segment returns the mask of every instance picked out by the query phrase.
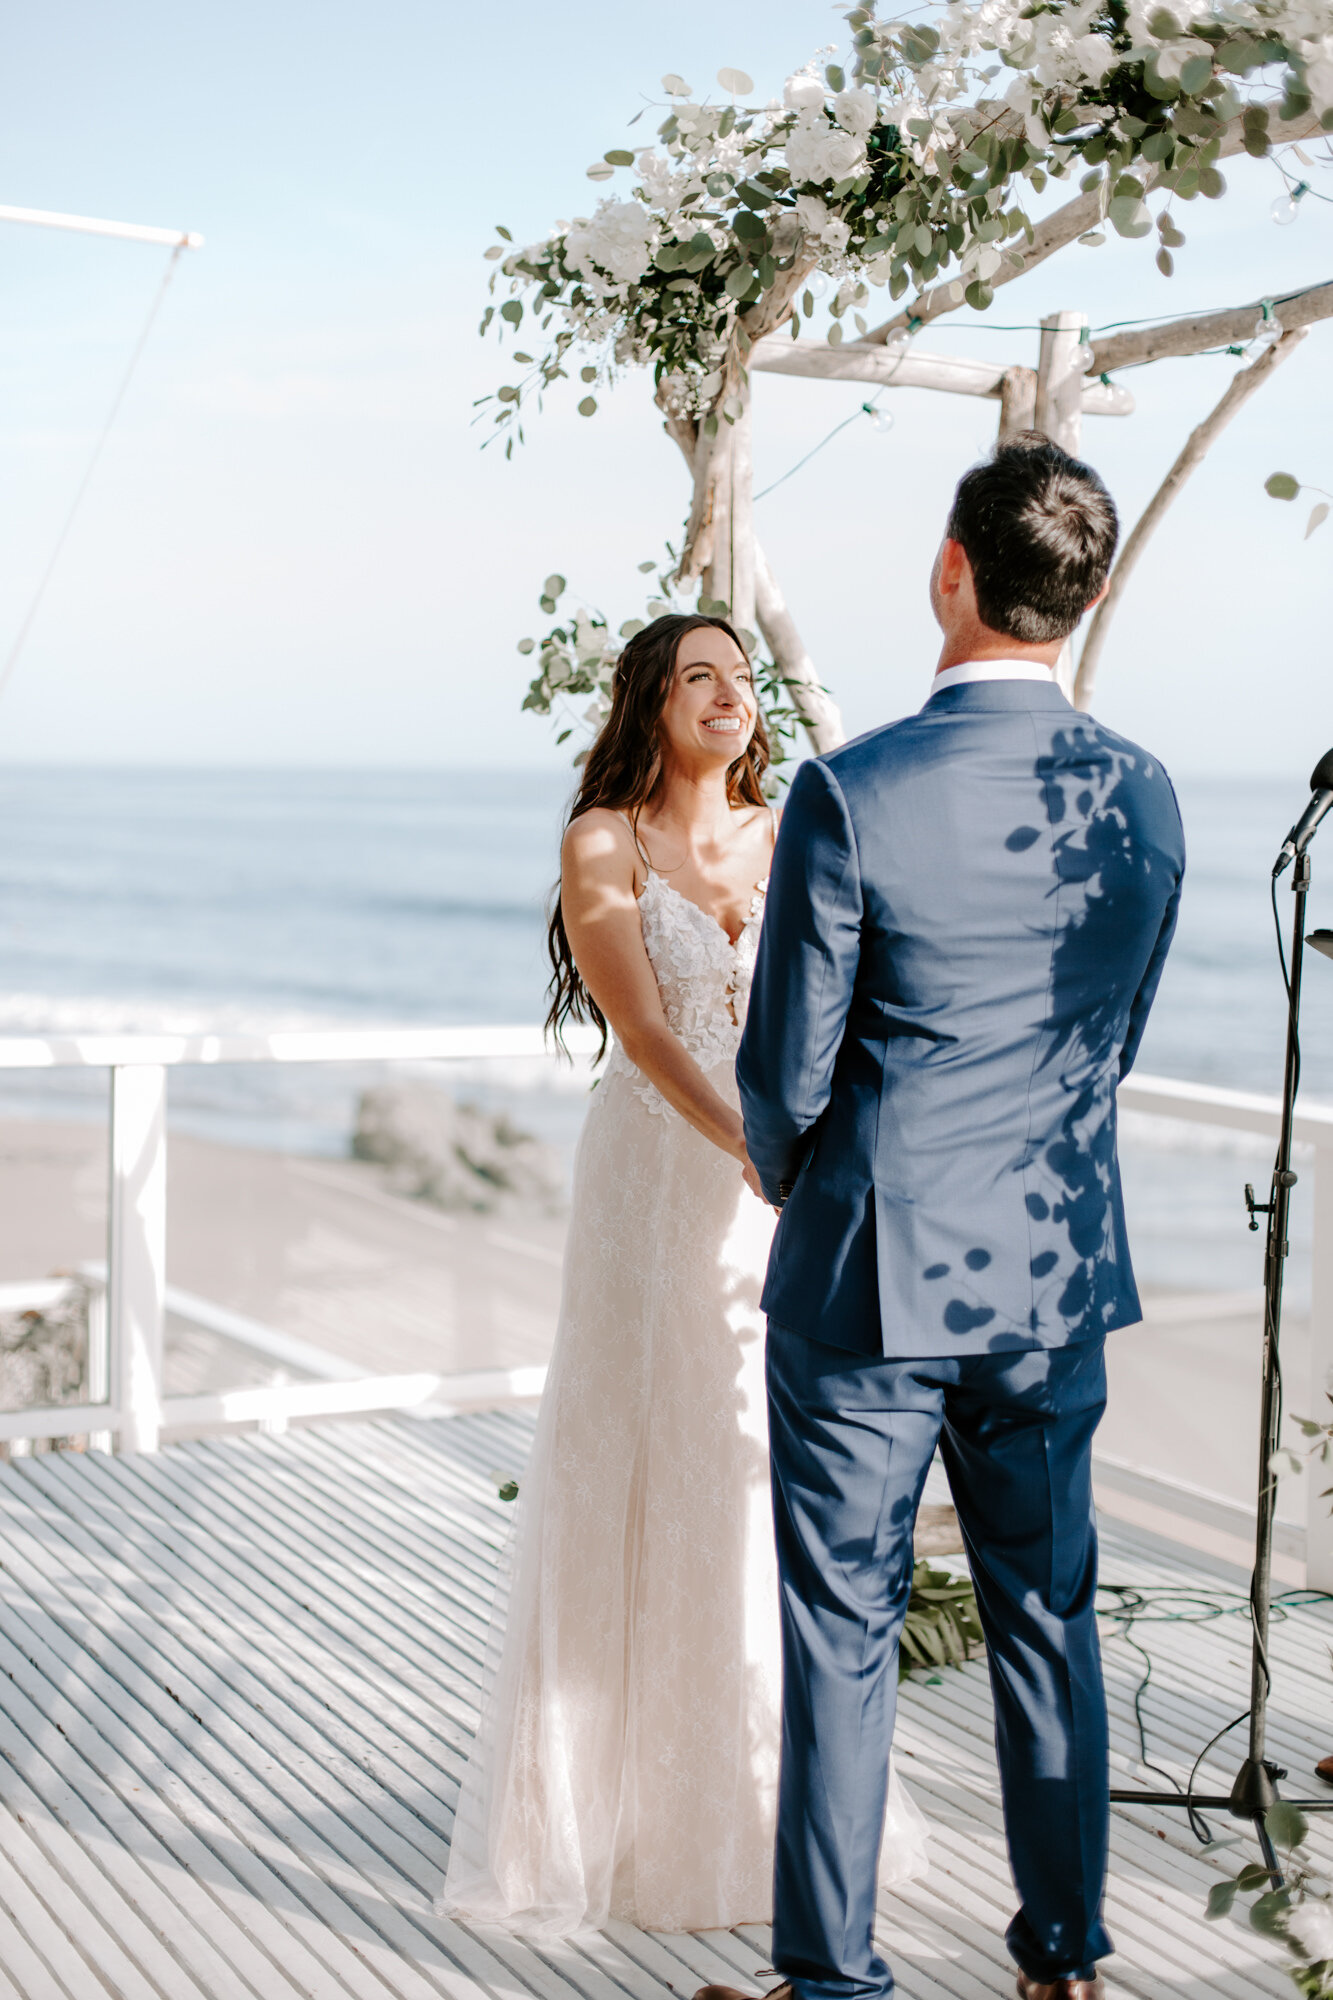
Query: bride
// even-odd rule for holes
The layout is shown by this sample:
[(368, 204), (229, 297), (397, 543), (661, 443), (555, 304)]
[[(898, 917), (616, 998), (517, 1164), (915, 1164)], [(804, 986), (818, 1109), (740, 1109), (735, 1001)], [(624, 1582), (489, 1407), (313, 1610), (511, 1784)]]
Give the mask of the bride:
[[(459, 1799), (441, 1912), (550, 1937), (622, 1920), (648, 1930), (702, 1930), (770, 1920), (782, 1667), (768, 1467), (760, 1292), (774, 1223), (748, 1164), (734, 1076), (775, 830), (760, 787), (769, 752), (748, 661), (734, 630), (717, 617), (667, 615), (630, 639), (616, 669), (611, 710), (588, 756), (563, 843), (560, 888), (550, 930), (553, 1029), (587, 1017), (616, 1039), (578, 1146), (559, 1329), (519, 1507), (503, 1643)], [(890, 1883), (923, 1871), (924, 1822), (898, 1785), (892, 1787), (880, 1877)]]

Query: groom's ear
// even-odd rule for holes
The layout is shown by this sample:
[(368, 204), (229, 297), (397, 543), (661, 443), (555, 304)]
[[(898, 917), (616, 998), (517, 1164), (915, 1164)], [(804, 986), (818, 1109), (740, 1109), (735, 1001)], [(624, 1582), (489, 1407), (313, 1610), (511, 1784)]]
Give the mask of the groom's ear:
[(941, 545), (938, 561), (938, 580), (940, 591), (950, 597), (956, 593), (964, 579), (970, 572), (970, 565), (962, 543), (946, 536)]

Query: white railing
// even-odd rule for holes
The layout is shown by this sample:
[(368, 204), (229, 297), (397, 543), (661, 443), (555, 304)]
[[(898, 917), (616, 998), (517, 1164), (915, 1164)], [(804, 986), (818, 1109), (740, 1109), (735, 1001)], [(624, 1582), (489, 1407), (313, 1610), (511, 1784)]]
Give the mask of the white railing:
[[(89, 1329), (88, 1402), (0, 1413), (0, 1442), (84, 1435), (124, 1451), (153, 1451), (165, 1426), (255, 1422), (277, 1427), (296, 1417), (449, 1406), (539, 1394), (545, 1370), (529, 1368), (450, 1375), (371, 1376), (166, 1285), (166, 1089), (169, 1068), (231, 1063), (555, 1061), (539, 1027), (519, 1027), (277, 1032), (270, 1035), (112, 1035), (0, 1038), (0, 1070), (99, 1066), (110, 1069), (110, 1192), (107, 1264), (82, 1273), (95, 1284), (94, 1303), (106, 1302)], [(325, 1379), (180, 1397), (163, 1394), (163, 1332), (167, 1310)], [(51, 1281), (0, 1288), (6, 1304), (41, 1305)], [(598, 1038), (592, 1030), (572, 1028), (566, 1038), (574, 1054), (593, 1054)]]
[[(540, 1027), (521, 1027), (279, 1032), (271, 1035), (103, 1035), (0, 1038), (0, 1070), (78, 1066), (110, 1069), (110, 1212), (104, 1289), (100, 1267), (86, 1273), (97, 1285), (89, 1347), (89, 1402), (0, 1414), (0, 1442), (84, 1434), (123, 1451), (154, 1451), (164, 1426), (258, 1421), (276, 1427), (295, 1417), (413, 1408), (424, 1410), (537, 1394), (545, 1373), (540, 1367), (464, 1375), (367, 1376), (282, 1334), (168, 1287), (166, 1276), (166, 1082), (171, 1067), (229, 1063), (553, 1060)], [(302, 1373), (324, 1379), (178, 1398), (163, 1395), (163, 1328), (167, 1310), (287, 1361)], [(1290, 1408), (1322, 1409), (1325, 1386), (1333, 1375), (1333, 1108), (1313, 1107), (1296, 1113), (1295, 1140), (1314, 1149), (1311, 1380), (1287, 1385)], [(1119, 1089), (1122, 1109), (1160, 1118), (1250, 1132), (1277, 1140), (1278, 1099), (1148, 1076), (1132, 1076)], [(1233, 1504), (1139, 1468), (1101, 1459), (1100, 1470), (1115, 1483), (1173, 1500), (1179, 1512), (1219, 1521), (1244, 1512)], [(1306, 1566), (1311, 1587), (1333, 1588), (1333, 1524), (1317, 1478), (1307, 1480)], [(592, 1031), (575, 1029), (568, 1038), (576, 1054), (591, 1055), (597, 1042)], [(53, 1281), (44, 1280), (22, 1289), (29, 1304)], [(0, 1286), (0, 1307), (12, 1304), (16, 1286)]]

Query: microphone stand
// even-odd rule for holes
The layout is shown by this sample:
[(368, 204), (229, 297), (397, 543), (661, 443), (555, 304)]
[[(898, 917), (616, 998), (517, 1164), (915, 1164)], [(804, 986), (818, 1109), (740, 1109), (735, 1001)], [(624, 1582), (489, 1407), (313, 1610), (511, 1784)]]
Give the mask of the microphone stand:
[[(1298, 1179), (1291, 1166), (1295, 1103), (1299, 1079), (1299, 1026), (1306, 906), (1311, 879), (1308, 850), (1296, 854), (1291, 887), (1295, 895), (1289, 981), (1289, 1001), (1280, 1132), (1268, 1203), (1256, 1202), (1252, 1185), (1244, 1188), (1251, 1229), (1258, 1231), (1257, 1215), (1267, 1215), (1263, 1357), (1255, 1553), (1251, 1590), (1252, 1642), (1248, 1752), (1227, 1795), (1213, 1795), (1112, 1788), (1111, 1802), (1187, 1810), (1225, 1810), (1252, 1823), (1273, 1887), (1282, 1887), (1284, 1876), (1265, 1822), (1268, 1811), (1279, 1801), (1278, 1783), (1287, 1773), (1266, 1757), (1266, 1714), (1270, 1689), (1268, 1650), (1277, 1475), (1271, 1462), (1279, 1446), (1282, 1409), (1280, 1334), (1284, 1269), (1288, 1251), (1288, 1225), (1291, 1191)], [(1320, 1798), (1286, 1801), (1305, 1812), (1333, 1812), (1333, 1793)], [(1281, 856), (1275, 876), (1286, 866)], [(1323, 933), (1315, 934), (1321, 949)]]

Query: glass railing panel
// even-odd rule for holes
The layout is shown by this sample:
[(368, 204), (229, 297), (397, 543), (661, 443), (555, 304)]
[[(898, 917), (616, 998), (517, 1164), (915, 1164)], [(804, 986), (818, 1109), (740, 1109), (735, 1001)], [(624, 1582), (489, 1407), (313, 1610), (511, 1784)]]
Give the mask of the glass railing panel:
[(379, 1063), (232, 1065), (174, 1070), (169, 1081), (166, 1392), (169, 1397), (372, 1376), (436, 1375), (445, 1378), (544, 1368), (557, 1318), (570, 1167), (590, 1080), (536, 1060), (521, 1064)]
[[(1265, 1235), (1249, 1231), (1242, 1190), (1247, 1180), (1265, 1200), (1275, 1147), (1274, 1139), (1125, 1111), (1121, 1119), (1121, 1160), (1131, 1247), (1144, 1307), (1143, 1325), (1114, 1333), (1108, 1343), (1109, 1407), (1098, 1434), (1098, 1448), (1137, 1466), (1252, 1507), (1257, 1481)], [(1310, 1413), (1311, 1152), (1296, 1162), (1306, 1181), (1305, 1198), (1294, 1202), (1282, 1327), (1283, 1372), (1286, 1386), (1287, 1442), (1298, 1442), (1291, 1418)], [(1306, 1499), (1302, 1481), (1282, 1482), (1278, 1516), (1303, 1521)]]
[[(109, 1072), (99, 1069), (0, 1071), (0, 1413), (105, 1401), (108, 1391), (104, 1274), (108, 1226), (109, 1146)], [(29, 1448), (24, 1440), (2, 1448), (6, 1456)]]

